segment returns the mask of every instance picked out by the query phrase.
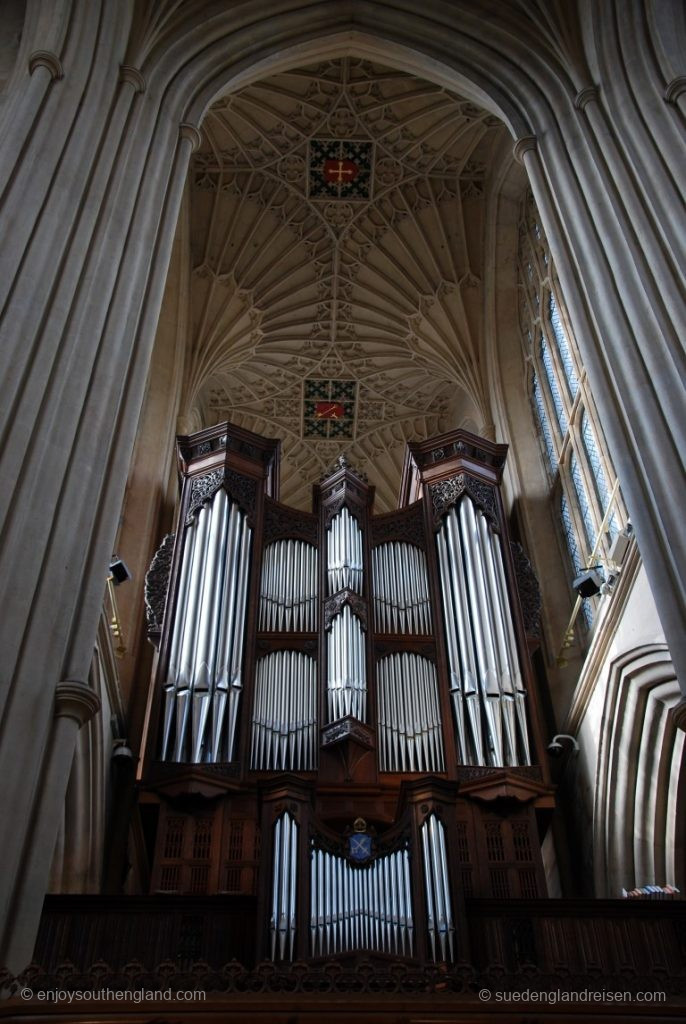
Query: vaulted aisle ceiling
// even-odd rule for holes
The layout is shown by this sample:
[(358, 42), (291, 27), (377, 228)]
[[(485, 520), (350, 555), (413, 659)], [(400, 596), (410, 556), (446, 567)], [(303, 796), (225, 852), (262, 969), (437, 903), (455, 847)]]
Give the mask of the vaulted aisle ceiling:
[(461, 425), (479, 430), (487, 420), (481, 364), (484, 193), (489, 164), (505, 130), (496, 118), (456, 95), (410, 75), (348, 57), (276, 75), (217, 101), (204, 120), (202, 143), (191, 168), (192, 347), (184, 408), (203, 426), (225, 419), (283, 440), (282, 500), (309, 509), (311, 486), (342, 452), (377, 484), (377, 510), (394, 507), (405, 443)]

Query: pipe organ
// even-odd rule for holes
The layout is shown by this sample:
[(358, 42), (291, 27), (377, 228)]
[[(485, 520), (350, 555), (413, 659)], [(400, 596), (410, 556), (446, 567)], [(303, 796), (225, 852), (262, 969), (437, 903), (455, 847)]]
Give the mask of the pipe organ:
[(260, 592), (260, 615), (259, 628), (264, 631), (276, 631), (311, 632), (316, 629), (317, 617), (317, 549), (310, 544), (297, 540), (281, 540), (269, 545), (264, 551)]
[[(178, 440), (181, 495), (176, 532), (162, 544), (145, 583), (152, 639), (158, 650), (149, 703), (146, 750), (139, 781), (142, 805), (157, 824), (151, 875), (158, 891), (179, 891), (180, 879), (214, 879), (207, 891), (235, 893), (252, 904), (258, 923), (257, 957), (285, 960), (364, 954), (447, 962), (458, 958), (465, 942), (463, 900), (476, 896), (545, 894), (538, 828), (554, 802), (544, 757), (529, 651), (536, 641), (524, 598), (537, 586), (523, 554), (511, 545), (500, 486), (507, 448), (461, 431), (408, 447), (397, 511), (373, 515), (374, 488), (342, 459), (314, 489), (313, 512), (297, 511), (278, 503), (278, 442), (225, 424)], [(202, 822), (203, 844), (182, 849), (164, 830), (193, 836)]]
[(327, 721), (333, 722), (351, 715), (361, 721), (366, 721), (366, 706), (367, 700), (365, 638), (361, 621), (346, 603), (331, 622), (327, 640), (327, 665), (328, 669), (327, 692)]
[(255, 770), (286, 771), (310, 771), (317, 767), (316, 665), (312, 656), (296, 651), (275, 651), (258, 660), (256, 671), (252, 723), (251, 768)]
[(457, 511), (454, 507), (447, 512), (437, 536), (440, 582), (446, 631), (451, 693), (460, 759), (465, 764), (517, 765), (531, 763), (525, 707), (525, 696), (509, 605), (499, 536), (492, 530), (483, 512), (477, 508), (469, 495), (464, 495)]
[(335, 594), (346, 589), (362, 594), (363, 566), (362, 543), (362, 534), (359, 524), (350, 514), (347, 508), (343, 507), (333, 518), (327, 530), (327, 577), (329, 594)]
[(310, 916), (311, 952), (314, 957), (356, 950), (373, 950), (403, 956), (411, 956), (413, 951), (413, 919), (409, 854), (406, 848), (378, 856), (366, 870), (355, 868), (347, 858), (327, 851), (313, 842), (311, 852)]
[(455, 932), (448, 875), (445, 830), (441, 821), (432, 812), (421, 826), (421, 837), (427, 908), (427, 922), (433, 960), (445, 961), (454, 959), (454, 936)]
[(421, 634), (431, 634), (431, 606), (425, 555), (422, 550), (410, 544), (400, 542), (392, 542), (379, 545), (372, 549), (373, 579), (376, 630), (380, 633)]
[(249, 570), (251, 532), (245, 513), (220, 488), (187, 524), (186, 541), (164, 693), (164, 722), (162, 734), (162, 760), (201, 762), (231, 760), (233, 756), (238, 708), (241, 693), (246, 601)]
[(296, 908), (298, 824), (288, 812), (284, 812), (275, 822), (273, 832), (273, 848), (274, 852), (270, 925), (270, 939), (271, 959), (293, 959), (293, 954), (296, 931)]
[(400, 652), (381, 659), (377, 666), (378, 731), (379, 771), (398, 772), (443, 772), (444, 764), (439, 699), (435, 668), (430, 660), (412, 653)]

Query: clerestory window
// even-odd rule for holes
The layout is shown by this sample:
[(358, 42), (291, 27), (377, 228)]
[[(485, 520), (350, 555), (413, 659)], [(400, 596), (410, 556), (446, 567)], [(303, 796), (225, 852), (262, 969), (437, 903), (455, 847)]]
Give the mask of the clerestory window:
[[(571, 579), (585, 568), (605, 561), (614, 538), (625, 522), (626, 516), (614, 471), (606, 450), (586, 376), (563, 304), (548, 246), (531, 195), (524, 204), (520, 227), (519, 275), (520, 297), (520, 319), (526, 359), (530, 367), (529, 385), (532, 408), (550, 485), (550, 496)], [(592, 627), (598, 604), (597, 600), (584, 600), (581, 606), (581, 618), (587, 628)]]

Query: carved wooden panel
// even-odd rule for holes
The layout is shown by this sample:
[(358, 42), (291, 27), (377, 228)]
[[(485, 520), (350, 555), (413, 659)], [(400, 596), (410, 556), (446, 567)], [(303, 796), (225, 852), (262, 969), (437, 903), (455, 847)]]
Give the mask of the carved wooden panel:
[(373, 546), (389, 541), (405, 542), (426, 550), (426, 536), (423, 515), (424, 502), (421, 500), (398, 512), (373, 518), (371, 522), (371, 542)]
[(145, 587), (144, 594), (148, 633), (157, 633), (161, 630), (164, 617), (175, 537), (174, 532), (165, 536), (154, 556), (145, 578)]
[(494, 487), (466, 473), (460, 473), (453, 477), (430, 485), (430, 492), (433, 512), (434, 526), (438, 528), (445, 513), (459, 501), (463, 494), (467, 493), (478, 507), (482, 510), (495, 530), (500, 530), (500, 525)]
[(276, 540), (286, 538), (301, 539), (316, 546), (317, 540), (317, 521), (315, 516), (305, 514), (289, 507), (267, 499), (265, 503), (263, 535), (264, 547)]

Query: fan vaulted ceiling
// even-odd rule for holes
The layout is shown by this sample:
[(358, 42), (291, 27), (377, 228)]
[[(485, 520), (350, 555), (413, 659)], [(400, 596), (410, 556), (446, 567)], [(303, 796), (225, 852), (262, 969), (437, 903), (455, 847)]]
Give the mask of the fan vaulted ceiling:
[(485, 182), (490, 161), (505, 129), (498, 120), (470, 102), (411, 75), (349, 57), (279, 74), (220, 99), (208, 112), (191, 172), (192, 348), (185, 407), (203, 427), (227, 418), (249, 429), (283, 439), (282, 501), (309, 509), (311, 486), (342, 452), (377, 485), (377, 511), (395, 507), (405, 443), (461, 425), (479, 430), (487, 420), (480, 352), (482, 332), (482, 261)]

